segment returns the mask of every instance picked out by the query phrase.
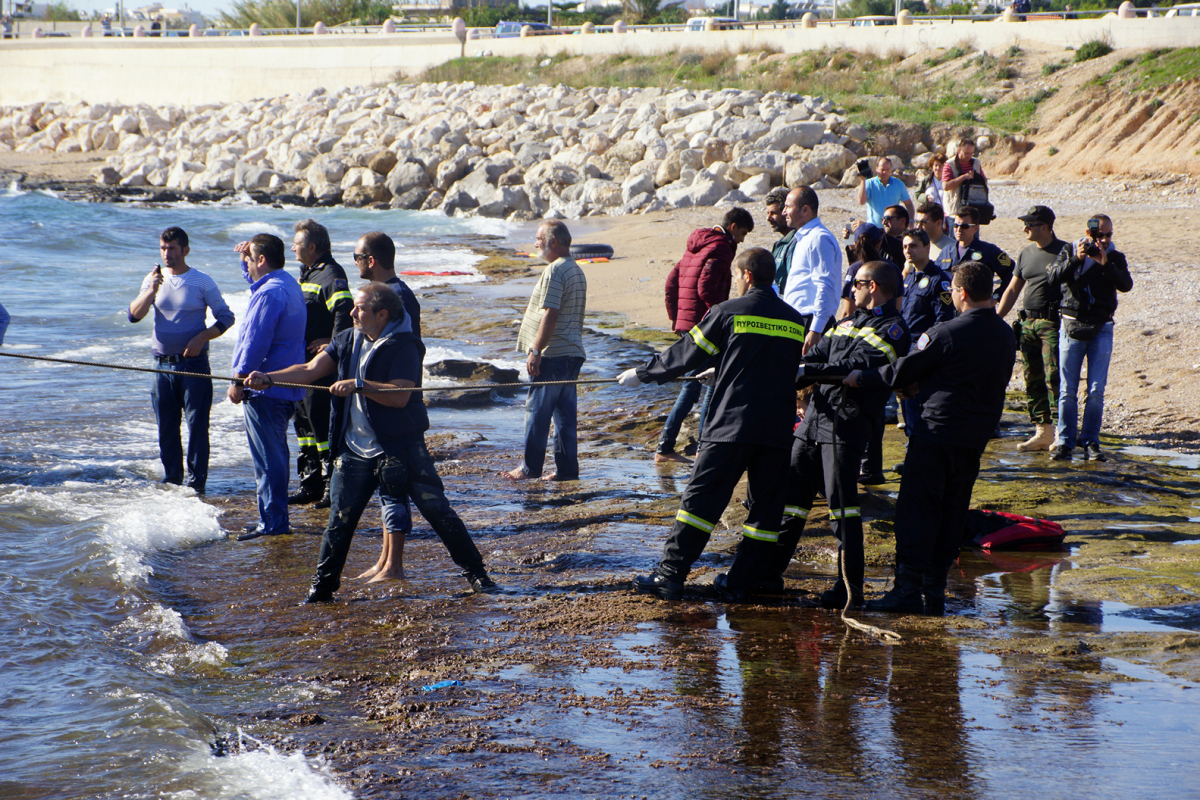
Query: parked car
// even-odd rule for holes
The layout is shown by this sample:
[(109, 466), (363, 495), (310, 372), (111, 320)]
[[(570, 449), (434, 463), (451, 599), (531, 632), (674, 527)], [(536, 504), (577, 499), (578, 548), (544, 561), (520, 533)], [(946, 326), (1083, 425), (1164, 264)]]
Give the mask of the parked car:
[(1164, 16), (1169, 17), (1181, 16), (1200, 17), (1200, 4), (1182, 4), (1177, 5), (1166, 11)]
[(856, 27), (871, 27), (892, 25), (896, 25), (895, 17), (889, 16), (864, 16), (853, 19), (852, 25)]
[(562, 35), (564, 31), (556, 29), (545, 23), (514, 21), (502, 21), (497, 24), (494, 34), (494, 38), (514, 38), (519, 37), (524, 26), (530, 27), (532, 35)]
[(712, 18), (715, 30), (744, 30), (744, 26), (738, 19), (729, 17), (713, 17), (701, 16), (690, 19), (687, 24), (686, 30), (690, 32), (702, 32), (706, 30), (706, 21)]

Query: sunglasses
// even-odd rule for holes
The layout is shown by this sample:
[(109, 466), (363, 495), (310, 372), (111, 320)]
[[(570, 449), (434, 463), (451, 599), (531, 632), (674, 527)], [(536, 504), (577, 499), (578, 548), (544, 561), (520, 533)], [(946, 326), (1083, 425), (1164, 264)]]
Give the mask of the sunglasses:
[(954, 223), (952, 227), (965, 230), (976, 226), (972, 223)]
[(863, 280), (859, 280), (857, 279), (853, 281), (853, 286), (856, 288), (860, 288), (868, 286), (873, 282), (869, 279)]
[(1114, 237), (1112, 231), (1107, 233), (1097, 233), (1093, 234), (1093, 238), (1098, 239), (1105, 239), (1110, 240)]
[(353, 253), (353, 259), (355, 263), (359, 263), (361, 261), (366, 261), (370, 258), (369, 254), (359, 253)]

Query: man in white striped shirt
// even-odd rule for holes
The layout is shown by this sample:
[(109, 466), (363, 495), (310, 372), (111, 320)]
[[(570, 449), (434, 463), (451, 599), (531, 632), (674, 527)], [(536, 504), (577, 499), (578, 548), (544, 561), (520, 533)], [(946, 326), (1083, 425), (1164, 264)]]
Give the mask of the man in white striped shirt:
[(787, 224), (796, 231), (791, 247), (787, 277), (783, 295), (784, 300), (804, 316), (807, 332), (803, 348), (805, 355), (818, 342), (829, 323), (834, 320), (841, 291), (841, 277), (842, 255), (838, 241), (819, 219), (819, 202), (816, 192), (809, 187), (797, 187), (788, 194), (784, 207), (784, 214)]

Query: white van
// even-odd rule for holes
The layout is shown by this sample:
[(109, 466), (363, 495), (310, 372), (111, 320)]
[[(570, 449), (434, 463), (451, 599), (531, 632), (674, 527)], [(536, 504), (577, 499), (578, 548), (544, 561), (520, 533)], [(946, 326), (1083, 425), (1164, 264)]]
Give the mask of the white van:
[(702, 32), (706, 30), (706, 23), (709, 19), (713, 20), (714, 30), (727, 30), (731, 29), (744, 30), (742, 23), (737, 19), (729, 17), (715, 17), (699, 16), (689, 20), (686, 27), (686, 31), (693, 32)]

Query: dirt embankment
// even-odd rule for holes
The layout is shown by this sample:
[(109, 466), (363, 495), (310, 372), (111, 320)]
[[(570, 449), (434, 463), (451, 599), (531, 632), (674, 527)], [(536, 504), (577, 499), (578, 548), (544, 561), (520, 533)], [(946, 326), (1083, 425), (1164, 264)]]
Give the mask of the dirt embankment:
[(1118, 51), (1100, 58), (1074, 65), (1041, 82), (1034, 91), (1055, 90), (1053, 95), (1041, 102), (1027, 140), (1032, 149), (998, 166), (1022, 178), (1044, 181), (1114, 176), (1172, 180), (1183, 176), (1200, 177), (1200, 83), (1200, 79), (1177, 80), (1162, 86), (1149, 86), (1137, 69), (1150, 54), (1144, 51)]

